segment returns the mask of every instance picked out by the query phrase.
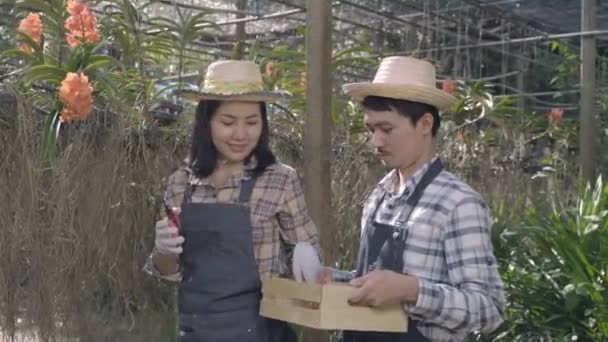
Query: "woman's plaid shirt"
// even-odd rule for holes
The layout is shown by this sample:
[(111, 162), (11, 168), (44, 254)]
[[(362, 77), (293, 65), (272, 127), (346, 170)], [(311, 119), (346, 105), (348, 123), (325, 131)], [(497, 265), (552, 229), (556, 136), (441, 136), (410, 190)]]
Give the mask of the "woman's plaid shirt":
[[(257, 179), (249, 204), (250, 208), (250, 217), (253, 229), (253, 238), (254, 254), (260, 275), (277, 274), (290, 274), (290, 256), (292, 247), (299, 242), (309, 242), (318, 250), (319, 246), (317, 229), (309, 215), (305, 201), (304, 194), (299, 177), (294, 169), (283, 164), (278, 163), (268, 167)], [(224, 186), (220, 188), (215, 188), (208, 178), (200, 179), (194, 176), (188, 167), (182, 167), (170, 176), (167, 181), (164, 197), (168, 205), (177, 207), (181, 205), (184, 192), (190, 185), (197, 185), (191, 199), (193, 203), (228, 203), (237, 204), (242, 181), (249, 177), (249, 171), (255, 169), (256, 163), (253, 161), (246, 165), (243, 171), (231, 176)], [(178, 281), (182, 278), (180, 274), (161, 276), (153, 265), (151, 255), (148, 259), (144, 268), (147, 273), (171, 281)], [(161, 217), (165, 217), (164, 210), (161, 210)]]

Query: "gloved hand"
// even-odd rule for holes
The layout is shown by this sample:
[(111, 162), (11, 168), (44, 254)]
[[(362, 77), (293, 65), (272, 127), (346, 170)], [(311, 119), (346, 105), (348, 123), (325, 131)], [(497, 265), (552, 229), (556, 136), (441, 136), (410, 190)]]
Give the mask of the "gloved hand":
[(178, 255), (183, 252), (182, 245), (184, 241), (184, 237), (179, 235), (179, 231), (177, 227), (171, 222), (166, 217), (156, 223), (155, 232), (155, 245), (158, 252), (162, 254), (171, 254)]
[(308, 283), (317, 283), (319, 274), (323, 268), (321, 264), (316, 250), (307, 242), (301, 242), (296, 244), (293, 253), (292, 266), (292, 270), (295, 280), (299, 282), (305, 281)]

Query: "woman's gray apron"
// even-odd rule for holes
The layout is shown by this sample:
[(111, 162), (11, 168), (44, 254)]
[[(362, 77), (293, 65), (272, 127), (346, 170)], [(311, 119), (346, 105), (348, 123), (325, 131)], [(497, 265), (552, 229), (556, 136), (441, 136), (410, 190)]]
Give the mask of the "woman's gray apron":
[[(379, 223), (374, 220), (384, 198), (383, 196), (374, 209), (366, 224), (364, 237), (361, 242), (357, 266), (357, 277), (361, 277), (375, 269), (388, 269), (399, 273), (403, 273), (403, 258), (408, 232), (405, 228)], [(430, 340), (423, 336), (416, 327), (417, 323), (410, 319), (407, 333), (354, 332), (347, 331), (343, 333), (342, 342), (430, 342)], [(406, 202), (410, 209), (402, 218), (401, 222), (407, 222), (411, 213), (417, 204), (428, 185), (437, 177), (443, 168), (441, 161), (436, 159), (423, 176), (413, 192)]]
[(191, 198), (195, 188), (191, 186), (185, 193), (181, 209), (181, 232), (185, 239), (181, 260), (183, 279), (179, 289), (179, 342), (271, 342), (296, 341), (295, 335), (286, 323), (269, 319), (259, 316), (259, 308), (261, 297), (261, 282), (253, 250), (252, 228), (248, 204), (257, 178), (251, 177), (242, 181), (238, 204), (216, 203), (192, 203)]

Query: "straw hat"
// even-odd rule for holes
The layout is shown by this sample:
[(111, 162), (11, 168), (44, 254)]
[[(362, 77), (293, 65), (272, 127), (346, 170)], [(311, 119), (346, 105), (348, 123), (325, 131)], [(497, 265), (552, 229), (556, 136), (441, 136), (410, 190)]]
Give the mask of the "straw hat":
[(282, 91), (268, 91), (264, 89), (261, 72), (258, 65), (253, 62), (244, 60), (220, 60), (212, 63), (208, 66), (205, 78), (202, 87), (199, 91), (191, 90), (185, 90), (180, 93), (185, 98), (197, 101), (200, 100), (224, 100), (241, 101), (264, 102), (274, 102), (282, 98), (289, 96), (289, 93)]
[(361, 101), (368, 96), (376, 96), (396, 99), (400, 99), (423, 103), (431, 105), (437, 108), (441, 111), (445, 111), (450, 109), (456, 101), (455, 97), (437, 88), (436, 83), (436, 71), (434, 66), (428, 62), (410, 57), (398, 56), (383, 58), (372, 82), (368, 82), (345, 84), (343, 87), (344, 92), (356, 101)]

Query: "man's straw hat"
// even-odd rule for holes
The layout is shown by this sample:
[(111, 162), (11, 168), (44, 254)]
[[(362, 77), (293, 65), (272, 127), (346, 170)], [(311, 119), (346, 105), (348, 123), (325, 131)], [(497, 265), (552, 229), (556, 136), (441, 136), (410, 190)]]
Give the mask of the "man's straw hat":
[(258, 65), (250, 61), (242, 60), (220, 60), (212, 63), (208, 66), (205, 78), (202, 87), (199, 91), (185, 90), (180, 93), (183, 97), (197, 101), (200, 100), (206, 100), (268, 102), (274, 102), (282, 98), (288, 97), (289, 93), (281, 91), (268, 91), (264, 89), (261, 72)]
[(434, 66), (428, 62), (410, 57), (398, 56), (383, 58), (372, 82), (368, 82), (345, 84), (343, 87), (344, 92), (356, 101), (361, 102), (366, 96), (376, 96), (396, 99), (400, 99), (423, 103), (434, 106), (441, 111), (449, 110), (453, 106), (456, 101), (455, 97), (437, 88), (436, 71)]

